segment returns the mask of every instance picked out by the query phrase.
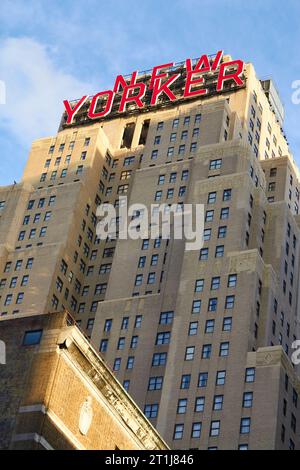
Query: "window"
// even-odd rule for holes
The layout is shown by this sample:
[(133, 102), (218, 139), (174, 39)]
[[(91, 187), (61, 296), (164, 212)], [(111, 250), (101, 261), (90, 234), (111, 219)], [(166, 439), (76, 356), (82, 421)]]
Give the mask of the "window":
[(220, 430), (220, 421), (213, 421), (211, 422), (210, 431), (210, 437), (214, 437), (219, 436)]
[(27, 231), (21, 231), (19, 232), (18, 241), (20, 241), (24, 240), (26, 232)]
[(220, 277), (213, 277), (211, 280), (211, 290), (215, 290), (219, 289), (220, 285)]
[(148, 386), (148, 390), (151, 391), (156, 390), (160, 390), (162, 387), (163, 382), (163, 378), (162, 376), (159, 376), (155, 377), (150, 377), (149, 379)]
[(215, 395), (214, 398), (213, 405), (213, 409), (214, 411), (218, 411), (222, 410), (223, 406), (224, 395)]
[(198, 382), (198, 386), (199, 388), (203, 388), (207, 387), (208, 377), (208, 373), (206, 372), (202, 373), (199, 373)]
[(18, 278), (17, 277), (13, 277), (10, 282), (9, 288), (10, 286), (10, 288), (14, 288), (16, 287)]
[(253, 399), (253, 392), (245, 392), (243, 395), (243, 405), (241, 405), (245, 408), (250, 408), (252, 407)]
[(158, 260), (159, 256), (158, 254), (154, 254), (153, 256), (152, 254), (151, 261), (151, 266), (156, 266), (158, 264)]
[(231, 295), (232, 296), (227, 296), (225, 302), (225, 309), (233, 309), (234, 307), (235, 300), (235, 296)]
[(191, 153), (195, 152), (197, 148), (197, 144), (196, 142), (192, 142), (190, 146), (190, 151)]
[(194, 346), (190, 346), (186, 348), (185, 355), (185, 360), (188, 361), (193, 360), (194, 358), (195, 348)]
[(220, 169), (222, 165), (222, 159), (218, 159), (214, 160), (211, 160), (210, 162), (209, 169), (212, 170)]
[(113, 369), (115, 371), (119, 371), (121, 366), (121, 358), (116, 358), (114, 362)]
[(208, 310), (209, 312), (213, 312), (217, 310), (218, 299), (216, 298), (211, 298), (210, 300), (209, 298), (208, 305)]
[(107, 333), (111, 331), (112, 323), (112, 319), (108, 319), (106, 320), (105, 321), (104, 328), (104, 332), (108, 332)]
[(31, 258), (28, 258), (26, 265), (26, 269), (31, 269), (33, 264), (33, 260), (35, 259)]
[(162, 130), (164, 125), (164, 122), (159, 122), (157, 125), (157, 130)]
[(15, 266), (15, 271), (20, 270), (22, 266), (23, 261), (21, 260), (17, 260)]
[(207, 202), (208, 204), (212, 204), (216, 202), (217, 194), (216, 192), (211, 192), (208, 194), (208, 198)]
[(202, 248), (200, 251), (199, 260), (206, 260), (208, 259), (209, 249), (207, 248)]
[(191, 336), (196, 335), (198, 330), (198, 322), (190, 322), (189, 326), (188, 335)]
[(180, 399), (178, 400), (177, 409), (177, 414), (184, 414), (186, 413), (187, 405), (187, 399)]
[(232, 190), (230, 189), (225, 189), (223, 192), (223, 201), (229, 201), (231, 198)]
[(159, 185), (164, 184), (165, 180), (165, 175), (160, 175), (158, 179), (158, 183), (157, 184)]
[(167, 157), (172, 157), (174, 154), (174, 147), (169, 147), (167, 151)]
[(134, 163), (135, 157), (133, 156), (129, 156), (131, 157), (127, 157), (124, 159), (123, 166), (129, 166)]
[(205, 241), (209, 241), (211, 237), (211, 233), (212, 229), (210, 228), (206, 229), (204, 229), (203, 236), (203, 240)]
[(205, 397), (197, 397), (195, 401), (195, 406), (194, 411), (197, 412), (202, 412), (204, 411), (205, 401)]
[(216, 377), (216, 384), (217, 386), (221, 386), (225, 385), (226, 375), (226, 371), (218, 371)]
[(6, 306), (11, 304), (12, 300), (12, 294), (8, 294), (6, 297), (4, 304)]
[(174, 312), (173, 311), (170, 311), (166, 312), (162, 312), (160, 315), (160, 316), (159, 324), (168, 325), (166, 324), (171, 324), (173, 320), (174, 314)]
[(153, 160), (157, 159), (158, 155), (158, 150), (153, 150), (151, 154), (151, 159)]
[(201, 114), (196, 114), (195, 117), (194, 123), (195, 121), (195, 123), (199, 123), (201, 120)]
[(83, 165), (79, 165), (77, 166), (76, 175), (81, 175), (83, 172)]
[(225, 357), (229, 355), (229, 342), (223, 342), (220, 344), (219, 355), (221, 357)]
[(189, 170), (183, 170), (181, 175), (181, 179), (182, 181), (186, 181), (188, 178), (189, 174)]
[(210, 344), (206, 344), (208, 345), (203, 345), (202, 350), (201, 358), (204, 359), (210, 359), (212, 350), (212, 345)]
[(51, 211), (47, 211), (45, 214), (44, 219), (44, 221), (46, 221), (50, 220), (52, 213)]
[(129, 317), (123, 317), (121, 326), (121, 330), (127, 330), (129, 325)]
[(154, 353), (153, 355), (152, 362), (152, 366), (154, 367), (158, 366), (162, 366), (166, 365), (167, 357), (167, 353), (163, 352), (165, 353)]
[(50, 196), (48, 204), (48, 206), (53, 206), (55, 204), (56, 196), (54, 195), (52, 196)]
[(181, 144), (180, 146), (179, 144), (178, 154), (180, 155), (184, 154), (185, 150), (185, 144)]
[(296, 433), (296, 427), (297, 423), (295, 415), (292, 412), (291, 417), (291, 427), (292, 431)]
[(184, 374), (186, 375), (182, 375), (181, 380), (180, 389), (188, 389), (190, 385), (191, 375), (189, 374)]
[(103, 339), (100, 344), (100, 346), (99, 351), (102, 352), (102, 353), (107, 351), (108, 344), (108, 340), (107, 339)]
[(251, 383), (255, 381), (255, 368), (247, 368), (245, 374), (245, 382), (247, 383)]
[(222, 208), (220, 214), (220, 219), (223, 220), (228, 219), (229, 217), (229, 208)]
[(154, 418), (156, 418), (158, 414), (158, 404), (146, 404), (144, 408), (144, 412), (145, 416), (149, 419)]
[(179, 118), (175, 118), (173, 121), (172, 126), (174, 128), (178, 128), (179, 120)]
[(207, 320), (205, 324), (205, 332), (206, 334), (210, 334), (214, 332), (215, 320)]
[(176, 424), (174, 428), (173, 440), (179, 440), (183, 438), (184, 424)]
[(248, 434), (250, 433), (251, 419), (252, 418), (243, 418), (241, 419), (240, 430), (240, 434)]
[(132, 336), (130, 344), (130, 348), (133, 349), (135, 349), (137, 347), (138, 343), (138, 336), (134, 335), (136, 336)]
[(201, 434), (202, 423), (200, 422), (198, 423), (193, 423), (192, 426), (192, 430), (191, 437), (194, 438), (200, 438)]
[(232, 317), (225, 317), (223, 320), (223, 325), (222, 330), (225, 331), (231, 331), (232, 327)]
[(192, 306), (192, 313), (195, 314), (200, 313), (201, 309), (201, 300), (194, 300)]
[(157, 333), (155, 345), (160, 345), (169, 344), (170, 340), (171, 334), (170, 332), (163, 332), (161, 333)]
[(25, 346), (36, 345), (40, 343), (42, 335), (43, 330), (39, 329), (40, 330), (34, 330), (25, 332), (22, 345), (23, 344)]
[(227, 227), (225, 226), (221, 227), (219, 227), (218, 230), (218, 238), (226, 238), (227, 232)]
[(133, 369), (134, 365), (134, 359), (136, 359), (132, 356), (129, 356), (127, 360), (126, 369)]
[(28, 203), (27, 208), (28, 210), (32, 209), (35, 201), (34, 200), (30, 200)]
[(39, 238), (40, 237), (44, 237), (46, 234), (47, 227), (42, 227), (40, 230)]
[(142, 274), (138, 274), (137, 276), (136, 274), (135, 282), (135, 286), (140, 286), (142, 284), (143, 280), (143, 276)]
[(128, 391), (130, 386), (130, 380), (124, 380), (123, 382), (123, 386), (126, 391)]
[(137, 315), (135, 318), (134, 328), (141, 328), (142, 320), (142, 315)]
[(215, 258), (222, 257), (224, 256), (224, 245), (219, 245), (221, 246), (217, 246), (215, 252)]
[(237, 274), (232, 274), (228, 276), (228, 281), (227, 285), (229, 288), (233, 288), (236, 287), (237, 283)]
[(205, 222), (209, 222), (213, 221), (214, 211), (215, 210), (207, 210), (205, 216)]

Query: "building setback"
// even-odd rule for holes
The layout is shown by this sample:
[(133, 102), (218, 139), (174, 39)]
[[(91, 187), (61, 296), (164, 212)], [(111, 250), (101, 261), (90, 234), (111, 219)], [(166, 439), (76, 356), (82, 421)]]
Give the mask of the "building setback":
[[(299, 449), (299, 381), (296, 367), (291, 364), (292, 344), (299, 336), (299, 175), (282, 129), (283, 110), (272, 82), (257, 79), (253, 65), (245, 64), (245, 86), (169, 105), (165, 103), (146, 111), (134, 111), (93, 122), (78, 119), (70, 126), (62, 119), (57, 136), (34, 141), (20, 184), (0, 188), (0, 253), (1, 321), (68, 309), (124, 386), (172, 449)], [(110, 202), (117, 206), (120, 195), (128, 195), (129, 204), (142, 203), (149, 207), (154, 203), (201, 203), (205, 205), (204, 247), (199, 251), (185, 251), (185, 242), (180, 240), (100, 240), (96, 235), (96, 208), (102, 202)]]

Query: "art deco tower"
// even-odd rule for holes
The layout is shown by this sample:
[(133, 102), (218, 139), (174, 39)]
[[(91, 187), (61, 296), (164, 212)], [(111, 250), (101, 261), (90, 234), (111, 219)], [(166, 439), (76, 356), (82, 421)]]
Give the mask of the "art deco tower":
[[(33, 143), (21, 184), (0, 188), (0, 218), (1, 318), (6, 319), (68, 309), (137, 403), (172, 448), (223, 449), (285, 449), (300, 448), (298, 398), (300, 383), (291, 361), (293, 341), (299, 337), (299, 173), (290, 153), (283, 129), (283, 109), (272, 81), (259, 81), (251, 64), (246, 64), (244, 71), (245, 84), (241, 87), (230, 86), (216, 94), (214, 74), (209, 79), (210, 92), (206, 96), (170, 103), (163, 101), (156, 107), (139, 110), (128, 108), (127, 112), (92, 121), (86, 118), (84, 106), (71, 125), (66, 125), (64, 115), (57, 136), (39, 140)], [(204, 247), (199, 251), (185, 251), (184, 240), (100, 240), (96, 235), (96, 208), (102, 202), (110, 202), (117, 206), (119, 195), (127, 195), (130, 203), (144, 203), (147, 207), (156, 202), (173, 203), (201, 203), (205, 205)]]

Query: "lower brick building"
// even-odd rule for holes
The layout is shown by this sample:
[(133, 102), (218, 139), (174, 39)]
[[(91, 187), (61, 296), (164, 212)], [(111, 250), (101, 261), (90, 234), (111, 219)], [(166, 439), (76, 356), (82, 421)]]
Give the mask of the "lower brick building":
[(0, 366), (0, 449), (115, 450), (142, 450), (167, 449), (166, 444), (125, 391), (67, 313), (53, 314), (19, 318), (13, 321), (8, 320), (1, 324), (1, 337), (6, 345), (6, 364)]

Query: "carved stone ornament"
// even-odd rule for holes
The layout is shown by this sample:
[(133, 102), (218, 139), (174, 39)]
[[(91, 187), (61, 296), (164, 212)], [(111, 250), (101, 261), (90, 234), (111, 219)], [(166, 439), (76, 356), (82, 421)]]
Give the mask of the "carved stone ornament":
[(93, 416), (92, 403), (92, 399), (89, 395), (83, 403), (80, 408), (79, 423), (79, 430), (82, 435), (87, 435), (88, 432), (92, 422)]

